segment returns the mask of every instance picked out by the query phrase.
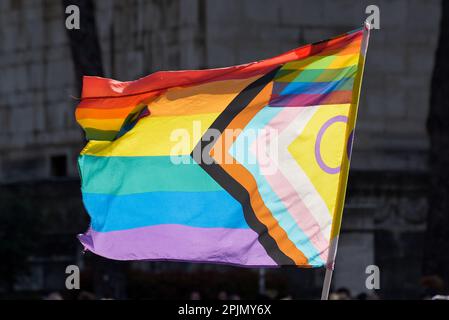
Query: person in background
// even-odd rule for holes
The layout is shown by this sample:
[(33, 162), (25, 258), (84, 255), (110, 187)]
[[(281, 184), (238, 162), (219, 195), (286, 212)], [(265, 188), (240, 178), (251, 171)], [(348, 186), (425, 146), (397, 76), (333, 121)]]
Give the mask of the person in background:
[(445, 285), (444, 281), (440, 276), (436, 275), (432, 275), (430, 276), (426, 276), (421, 278), (420, 284), (422, 288), (422, 299), (427, 300), (433, 299), (434, 297), (439, 296), (439, 297), (444, 295), (445, 291)]
[(97, 299), (95, 295), (95, 294), (92, 293), (87, 291), (81, 291), (78, 296), (77, 299), (78, 300), (95, 300)]
[(230, 300), (241, 300), (241, 297), (236, 293), (232, 293), (234, 294), (230, 294), (229, 299)]
[(342, 287), (343, 288), (339, 288), (336, 292), (332, 292), (329, 296), (329, 300), (352, 300), (351, 293), (349, 289)]
[(197, 291), (192, 291), (190, 294), (190, 295), (189, 299), (192, 300), (201, 300), (201, 294)]
[(337, 290), (337, 294), (339, 295), (339, 300), (352, 300), (352, 298), (350, 290), (347, 288), (342, 287)]
[(62, 296), (59, 292), (52, 292), (47, 295), (43, 297), (43, 300), (64, 300)]
[(217, 298), (219, 300), (228, 300), (228, 295), (226, 291), (220, 291)]

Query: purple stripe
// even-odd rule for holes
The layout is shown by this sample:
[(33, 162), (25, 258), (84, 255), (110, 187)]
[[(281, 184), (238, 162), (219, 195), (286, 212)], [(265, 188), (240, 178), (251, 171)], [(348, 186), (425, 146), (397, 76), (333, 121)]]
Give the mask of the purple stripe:
[(340, 91), (333, 91), (329, 93), (325, 94), (298, 94), (276, 95), (272, 95), (269, 106), (274, 107), (300, 107), (321, 105), (332, 104), (342, 104), (351, 103), (352, 99), (352, 91), (346, 90)]
[(318, 94), (291, 94), (289, 95), (273, 95), (269, 105), (273, 107), (291, 107), (308, 106), (319, 105), (321, 101), (325, 99), (326, 95)]
[(172, 224), (159, 225), (111, 232), (98, 232), (90, 229), (83, 235), (79, 235), (78, 238), (87, 250), (104, 257), (116, 260), (169, 260), (232, 264), (246, 266), (277, 266), (258, 241), (258, 236), (252, 229), (201, 228)]

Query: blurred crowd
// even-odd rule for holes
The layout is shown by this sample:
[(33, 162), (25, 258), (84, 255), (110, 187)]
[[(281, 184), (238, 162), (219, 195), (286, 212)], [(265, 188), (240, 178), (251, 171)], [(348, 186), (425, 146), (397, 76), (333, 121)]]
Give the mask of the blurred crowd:
[[(419, 298), (423, 300), (449, 300), (449, 296), (444, 282), (439, 276), (428, 276), (423, 278), (419, 281), (423, 292)], [(44, 300), (110, 300), (114, 299), (112, 294), (105, 296), (98, 296), (90, 291), (72, 291), (69, 295), (68, 293), (52, 292), (46, 294), (41, 298)], [(363, 292), (354, 295), (348, 288), (342, 287), (331, 292), (329, 296), (329, 300), (379, 300), (383, 298), (377, 292), (373, 290), (368, 293)], [(229, 292), (226, 290), (220, 290), (216, 296), (207, 295), (203, 295), (201, 290), (191, 290), (186, 298), (189, 300), (227, 300), (229, 301), (242, 300), (241, 294), (235, 292)], [(273, 289), (269, 289), (251, 298), (258, 300), (293, 300), (299, 298), (289, 294), (284, 294)]]

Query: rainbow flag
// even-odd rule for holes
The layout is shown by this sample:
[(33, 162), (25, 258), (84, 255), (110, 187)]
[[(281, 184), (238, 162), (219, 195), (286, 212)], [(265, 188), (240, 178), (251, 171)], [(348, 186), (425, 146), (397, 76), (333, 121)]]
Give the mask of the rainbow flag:
[(76, 110), (76, 117), (89, 141), (79, 156), (83, 202), (92, 222), (89, 230), (79, 238), (86, 250), (111, 259), (122, 260), (169, 260), (220, 263), (248, 266), (269, 266), (292, 265), (318, 268), (334, 261), (329, 247), (335, 246), (340, 228), (353, 135), (369, 32), (368, 26), (331, 39), (301, 47), (267, 60), (225, 68), (190, 71), (160, 71), (135, 81), (125, 82), (95, 77), (85, 77), (81, 101)]

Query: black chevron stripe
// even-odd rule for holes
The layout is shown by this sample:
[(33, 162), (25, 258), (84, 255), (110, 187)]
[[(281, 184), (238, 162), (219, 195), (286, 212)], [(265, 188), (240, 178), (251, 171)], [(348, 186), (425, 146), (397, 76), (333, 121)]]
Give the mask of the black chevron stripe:
[(259, 221), (254, 212), (250, 204), (250, 196), (247, 190), (239, 183), (235, 180), (218, 164), (210, 157), (208, 152), (216, 141), (211, 141), (212, 139), (205, 137), (213, 137), (213, 132), (219, 131), (221, 135), (231, 121), (257, 96), (270, 81), (272, 81), (279, 68), (277, 68), (253, 82), (240, 92), (213, 123), (210, 128), (206, 131), (202, 138), (191, 153), (192, 158), (214, 179), (242, 205), (245, 218), (249, 226), (258, 234), (259, 241), (266, 250), (270, 257), (279, 265), (295, 265), (294, 261), (282, 252), (275, 241), (269, 234), (266, 226)]

